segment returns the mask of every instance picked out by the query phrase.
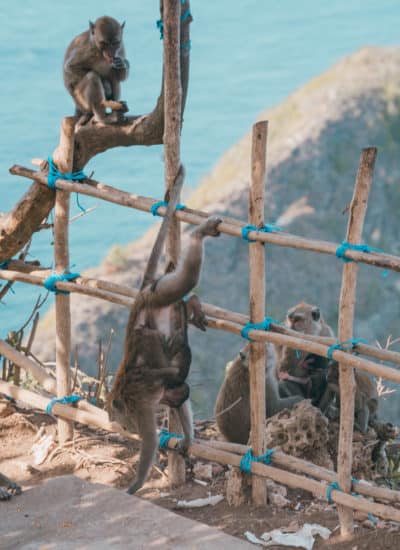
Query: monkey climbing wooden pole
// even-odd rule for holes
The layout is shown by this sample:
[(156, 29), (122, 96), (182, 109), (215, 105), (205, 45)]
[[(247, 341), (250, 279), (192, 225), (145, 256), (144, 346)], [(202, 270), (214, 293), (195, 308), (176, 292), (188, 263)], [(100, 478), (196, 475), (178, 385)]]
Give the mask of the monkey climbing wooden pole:
[[(180, 141), (182, 98), (180, 55), (180, 34), (181, 2), (177, 0), (163, 0), (164, 53), (164, 132), (163, 141), (164, 145), (165, 183), (166, 194), (169, 194), (176, 179), (180, 166)], [(167, 266), (170, 261), (176, 266), (180, 255), (180, 224), (177, 218), (173, 216), (169, 228), (166, 245)], [(185, 482), (185, 462), (183, 457), (169, 452), (168, 465), (169, 480), (172, 485), (177, 485)], [(169, 432), (181, 433), (181, 427), (176, 410), (170, 409), (169, 416)]]
[[(250, 344), (249, 363), (250, 395), (251, 447), (253, 452), (257, 457), (265, 453), (265, 379), (266, 347), (264, 343), (253, 341)], [(254, 124), (252, 134), (251, 171), (251, 181), (249, 193), (249, 224), (259, 228), (264, 225), (264, 208), (267, 134), (268, 124), (265, 120)], [(265, 252), (263, 243), (253, 242), (249, 244), (250, 322), (254, 324), (261, 323), (265, 317)], [(255, 476), (252, 479), (252, 498), (255, 505), (261, 506), (266, 504), (266, 484), (265, 479)]]
[[(338, 480), (340, 488), (347, 493), (351, 492), (352, 454), (356, 387), (354, 373), (354, 369), (344, 362), (339, 362), (340, 408), (340, 427), (338, 453)], [(368, 202), (368, 197), (372, 182), (373, 171), (377, 152), (375, 148), (367, 148), (362, 152), (353, 195), (350, 208), (346, 239), (350, 245), (357, 245), (361, 243), (362, 233)], [(339, 343), (353, 338), (353, 326), (356, 297), (358, 266), (357, 262), (344, 262), (339, 307), (338, 336)], [(353, 514), (353, 509), (338, 505), (338, 511), (342, 537), (348, 537), (354, 533)]]
[[(56, 363), (57, 397), (62, 397), (70, 395), (71, 389), (70, 363), (71, 349), (71, 325), (70, 298), (69, 294), (56, 293), (55, 298), (56, 326)], [(56, 193), (54, 216), (54, 264), (56, 273), (61, 274), (69, 270), (69, 239), (68, 232), (69, 216), (70, 194), (58, 189)], [(63, 119), (61, 126), (60, 142), (57, 152), (56, 158), (53, 159), (59, 170), (65, 173), (72, 172), (73, 168), (74, 142), (74, 135), (75, 121), (71, 116)], [(58, 418), (58, 437), (61, 444), (73, 437), (73, 422), (60, 418)]]

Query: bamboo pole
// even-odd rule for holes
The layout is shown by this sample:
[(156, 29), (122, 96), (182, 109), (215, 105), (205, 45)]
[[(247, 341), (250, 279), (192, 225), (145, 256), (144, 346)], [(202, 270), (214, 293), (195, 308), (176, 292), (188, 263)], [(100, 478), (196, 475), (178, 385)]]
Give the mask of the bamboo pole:
[[(315, 478), (330, 483), (338, 481), (338, 477), (337, 473), (326, 468), (321, 467), (307, 461), (284, 453), (276, 449), (271, 456), (272, 462), (289, 469)], [(400, 504), (400, 491), (396, 491), (386, 488), (377, 486), (359, 479), (357, 484), (353, 484), (353, 489), (358, 493), (362, 495), (380, 500), (387, 501)], [(214, 440), (207, 440), (196, 438), (196, 442), (218, 449), (236, 454), (243, 455), (249, 450), (249, 446), (224, 441)]]
[[(70, 291), (92, 296), (125, 306), (130, 306), (134, 302), (120, 297), (136, 297), (139, 291), (138, 289), (122, 285), (99, 279), (84, 277), (77, 278), (74, 282), (79, 286), (70, 286)], [(45, 277), (51, 273), (49, 269), (26, 263), (19, 260), (11, 260), (7, 270), (0, 270), (0, 279), (24, 282), (41, 286)], [(201, 306), (208, 316), (244, 325), (249, 322), (249, 316), (228, 310), (215, 305), (203, 302)], [(360, 354), (384, 361), (400, 364), (400, 353), (379, 348), (366, 344), (358, 343), (355, 350)], [(337, 338), (310, 335), (302, 333), (301, 339), (329, 346), (337, 343)], [(271, 323), (270, 330), (279, 334), (300, 338), (300, 333), (280, 324)], [(92, 288), (107, 291), (103, 294), (91, 293)], [(34, 278), (20, 276), (19, 273), (31, 274)]]
[[(354, 369), (344, 362), (339, 362), (340, 408), (340, 427), (338, 451), (338, 475), (339, 485), (343, 491), (347, 492), (351, 491), (352, 457), (352, 448), (354, 424), (355, 400), (356, 383), (354, 373)], [(371, 187), (374, 166), (377, 152), (375, 148), (363, 149), (357, 174), (353, 197), (351, 203), (346, 238), (347, 242), (351, 244), (357, 244), (361, 242), (363, 226), (367, 208), (369, 192)], [(339, 306), (338, 336), (339, 342), (353, 338), (353, 328), (358, 268), (357, 262), (346, 262), (343, 268), (342, 283)], [(341, 529), (341, 535), (347, 538), (354, 534), (353, 509), (339, 506), (338, 511)]]
[[(60, 282), (55, 285), (58, 289), (90, 296), (126, 307), (131, 307), (138, 290), (95, 279), (91, 279), (82, 277), (73, 282)], [(271, 329), (276, 328), (277, 332), (269, 331), (252, 330), (248, 332), (252, 339), (263, 342), (269, 342), (325, 357), (331, 344), (335, 340), (318, 338), (312, 339), (302, 333), (296, 332), (277, 325), (271, 325)], [(248, 321), (248, 317), (239, 313), (231, 312), (210, 304), (203, 304), (204, 310), (208, 317), (208, 328), (229, 332), (240, 336), (242, 328), (245, 324), (241, 319)], [(351, 366), (387, 380), (400, 383), (400, 371), (391, 367), (379, 364), (373, 362), (340, 350), (334, 350), (332, 356), (337, 362), (341, 359)], [(33, 275), (7, 270), (0, 270), (0, 279), (23, 282), (42, 287), (46, 274)], [(370, 346), (364, 346), (374, 351), (370, 354), (384, 360), (392, 360), (396, 357), (398, 363), (397, 353), (377, 349)], [(327, 340), (327, 343), (320, 343), (320, 340)], [(102, 288), (112, 288), (114, 292)]]
[[(151, 211), (151, 206), (158, 200), (128, 193), (89, 178), (83, 183), (67, 182), (61, 179), (56, 181), (57, 188), (71, 192), (75, 192), (94, 197), (113, 203), (147, 212)], [(278, 233), (262, 233), (255, 231), (250, 231), (248, 236), (258, 242), (269, 243), (279, 246), (331, 255), (335, 255), (339, 244), (313, 239), (308, 239), (284, 232)], [(345, 252), (345, 256), (358, 262), (400, 272), (400, 257), (376, 252), (367, 253), (349, 250)], [(47, 186), (47, 177), (43, 172), (34, 170), (18, 165), (13, 165), (9, 170), (11, 174), (28, 178)], [(218, 227), (220, 233), (242, 238), (241, 230), (247, 223), (223, 216), (223, 221)], [(209, 213), (186, 208), (175, 213), (177, 219), (186, 223), (194, 225), (199, 225)], [(160, 207), (158, 212), (161, 216), (165, 215), (165, 207)]]
[[(299, 488), (307, 491), (322, 499), (326, 499), (328, 485), (300, 475), (283, 470), (274, 466), (268, 466), (262, 463), (253, 462), (251, 466), (251, 470), (253, 474), (269, 478), (284, 485), (294, 488)], [(337, 504), (349, 507), (367, 513), (371, 513), (384, 519), (400, 521), (400, 510), (394, 507), (370, 501), (360, 496), (354, 496), (338, 490), (332, 490), (331, 496), (331, 500)], [(239, 467), (242, 457), (237, 454), (210, 447), (210, 446), (194, 442), (189, 449), (189, 453), (199, 458), (237, 467)], [(175, 448), (179, 440), (175, 438), (171, 438), (168, 443), (168, 448)]]
[[(96, 428), (118, 433), (129, 439), (140, 440), (137, 435), (126, 431), (116, 422), (109, 422), (108, 417), (103, 415), (104, 411), (92, 406), (92, 410), (78, 409), (71, 406), (58, 403), (54, 403), (52, 407), (52, 414), (67, 420), (69, 423), (78, 422)], [(0, 391), (16, 400), (21, 401), (31, 406), (45, 411), (48, 404), (50, 403), (51, 399), (33, 392), (26, 390), (4, 381), (0, 381)], [(80, 403), (84, 403), (84, 400), (77, 402), (78, 408)]]
[[(164, 134), (163, 138), (164, 148), (165, 176), (165, 186), (166, 194), (170, 194), (179, 171), (180, 165), (180, 142), (181, 120), (182, 94), (180, 68), (180, 31), (181, 3), (176, 0), (163, 0), (164, 47), (164, 56), (163, 60), (164, 74)], [(166, 243), (166, 257), (167, 265), (171, 263), (176, 267), (180, 253), (180, 224), (176, 216), (173, 216), (170, 223)], [(183, 484), (185, 480), (186, 470), (184, 458), (176, 453), (169, 453), (168, 460), (168, 472), (170, 484), (174, 486)], [(176, 433), (183, 433), (176, 409), (169, 409), (169, 431)]]
[[(249, 357), (250, 396), (251, 448), (257, 457), (265, 453), (265, 380), (266, 348), (264, 342), (250, 342)], [(252, 134), (251, 173), (251, 183), (249, 191), (249, 223), (256, 227), (262, 227), (264, 223), (264, 208), (267, 134), (268, 123), (263, 121), (254, 124)], [(263, 243), (254, 242), (249, 244), (250, 319), (252, 323), (261, 323), (265, 317), (265, 252)], [(252, 480), (252, 499), (254, 504), (258, 506), (265, 506), (267, 494), (265, 479), (255, 476)]]
[[(55, 297), (56, 327), (56, 365), (57, 397), (63, 397), (69, 395), (71, 391), (70, 360), (71, 352), (71, 319), (69, 294), (57, 293)], [(54, 260), (56, 273), (61, 274), (69, 271), (69, 238), (68, 233), (70, 198), (70, 193), (57, 189), (56, 194), (54, 214)], [(67, 117), (62, 120), (60, 142), (58, 150), (58, 157), (55, 161), (60, 171), (68, 174), (73, 171), (74, 138), (75, 120), (71, 117)], [(73, 437), (73, 426), (71, 422), (59, 418), (58, 423), (58, 438), (61, 444)]]

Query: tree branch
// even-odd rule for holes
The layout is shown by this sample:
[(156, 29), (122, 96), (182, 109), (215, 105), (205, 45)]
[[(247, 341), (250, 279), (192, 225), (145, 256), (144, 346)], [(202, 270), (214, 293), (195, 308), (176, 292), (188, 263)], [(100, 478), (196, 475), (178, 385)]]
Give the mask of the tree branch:
[[(122, 124), (108, 125), (95, 124), (91, 122), (77, 129), (75, 136), (74, 171), (82, 169), (91, 158), (113, 147), (142, 145), (149, 146), (163, 143), (164, 123), (164, 89), (162, 77), (161, 91), (153, 111), (146, 115), (137, 115), (127, 118), (127, 122)], [(9, 213), (0, 215), (0, 262), (8, 260), (20, 250), (35, 232), (54, 206), (55, 194), (53, 190), (44, 188), (40, 184), (34, 183), (23, 197)], [(190, 24), (192, 17), (190, 16), (181, 21), (180, 34), (182, 47), (180, 57), (182, 94), (182, 118), (188, 90), (190, 55)], [(190, 9), (190, 1), (186, 0), (182, 6), (182, 13), (187, 13)], [(160, 4), (161, 19), (163, 14), (163, 0)], [(54, 152), (53, 159), (57, 160), (58, 147)]]

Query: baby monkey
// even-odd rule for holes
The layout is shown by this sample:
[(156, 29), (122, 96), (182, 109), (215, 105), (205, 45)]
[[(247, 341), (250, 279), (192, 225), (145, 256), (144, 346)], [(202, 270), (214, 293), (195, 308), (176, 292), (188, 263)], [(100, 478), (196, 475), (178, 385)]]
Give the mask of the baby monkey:
[[(85, 124), (91, 117), (96, 122), (108, 124), (124, 121), (123, 113), (127, 112), (128, 108), (125, 102), (119, 101), (121, 88), (120, 82), (127, 79), (129, 71), (129, 63), (125, 56), (122, 34), (125, 22), (121, 24), (111, 17), (104, 16), (97, 19), (95, 23), (89, 22), (89, 29), (76, 37), (67, 48), (64, 59), (63, 72), (65, 86), (73, 98), (76, 106), (76, 115), (81, 117), (79, 124)], [(107, 114), (106, 109), (112, 109), (111, 113)]]

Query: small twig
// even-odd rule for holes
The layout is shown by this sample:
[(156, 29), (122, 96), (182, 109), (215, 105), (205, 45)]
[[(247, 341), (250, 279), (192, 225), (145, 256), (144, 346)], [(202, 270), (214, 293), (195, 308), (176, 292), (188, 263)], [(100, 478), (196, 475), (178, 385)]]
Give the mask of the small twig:
[(85, 209), (85, 211), (83, 211), (70, 218), (69, 223), (70, 224), (89, 213), (98, 208), (99, 205), (97, 203), (95, 206)]
[(242, 396), (240, 396), (240, 397), (227, 407), (215, 415), (217, 417), (222, 415), (230, 410), (235, 406), (242, 400)]

